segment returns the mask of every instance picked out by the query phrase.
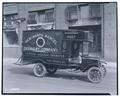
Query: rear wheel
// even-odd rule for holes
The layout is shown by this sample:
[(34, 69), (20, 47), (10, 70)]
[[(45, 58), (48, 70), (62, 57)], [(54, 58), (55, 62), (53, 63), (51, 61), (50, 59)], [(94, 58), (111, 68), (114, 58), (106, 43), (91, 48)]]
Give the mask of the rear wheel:
[(38, 77), (43, 77), (46, 73), (46, 67), (41, 63), (36, 63), (33, 69), (34, 75)]
[(49, 74), (54, 74), (57, 70), (57, 68), (53, 67), (49, 67), (48, 66), (47, 71)]
[(90, 81), (94, 83), (97, 83), (101, 82), (102, 78), (102, 72), (100, 68), (96, 67), (91, 67), (88, 71), (87, 76), (89, 80)]

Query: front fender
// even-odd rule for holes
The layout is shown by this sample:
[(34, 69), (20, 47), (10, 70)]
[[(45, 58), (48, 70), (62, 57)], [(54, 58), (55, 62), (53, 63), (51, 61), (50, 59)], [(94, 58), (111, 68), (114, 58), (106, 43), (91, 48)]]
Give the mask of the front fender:
[(97, 59), (88, 58), (84, 58), (82, 59), (81, 70), (84, 72), (90, 68), (93, 67), (99, 67), (99, 60)]

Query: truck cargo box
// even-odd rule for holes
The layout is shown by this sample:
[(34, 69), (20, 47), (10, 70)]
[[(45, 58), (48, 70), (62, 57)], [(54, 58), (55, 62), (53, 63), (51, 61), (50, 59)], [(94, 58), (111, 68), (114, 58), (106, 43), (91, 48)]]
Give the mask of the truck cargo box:
[[(28, 57), (34, 58), (35, 56), (35, 58), (42, 57), (42, 58), (44, 57), (61, 58), (66, 58), (70, 57), (70, 42), (73, 41), (79, 41), (84, 40), (88, 41), (88, 40), (90, 41), (94, 39), (90, 39), (90, 33), (88, 32), (83, 31), (67, 30), (26, 30), (28, 31), (23, 31), (22, 46), (22, 56), (23, 58)], [(64, 47), (65, 46), (67, 47)]]

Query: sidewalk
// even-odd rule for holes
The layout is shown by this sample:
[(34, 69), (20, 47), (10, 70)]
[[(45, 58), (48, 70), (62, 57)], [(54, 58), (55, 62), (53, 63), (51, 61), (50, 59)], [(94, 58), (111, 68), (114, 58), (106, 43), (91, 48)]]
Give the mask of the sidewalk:
[(108, 63), (104, 66), (111, 68), (117, 68), (118, 66), (117, 67), (117, 62), (106, 62)]

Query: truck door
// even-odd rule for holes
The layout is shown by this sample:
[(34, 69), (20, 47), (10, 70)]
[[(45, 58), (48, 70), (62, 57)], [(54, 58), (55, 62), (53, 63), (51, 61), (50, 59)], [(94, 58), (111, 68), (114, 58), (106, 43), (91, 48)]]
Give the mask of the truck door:
[(72, 41), (71, 44), (71, 58), (78, 57), (79, 55), (79, 50), (80, 42), (78, 41)]

